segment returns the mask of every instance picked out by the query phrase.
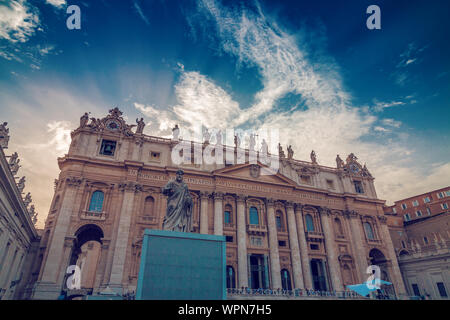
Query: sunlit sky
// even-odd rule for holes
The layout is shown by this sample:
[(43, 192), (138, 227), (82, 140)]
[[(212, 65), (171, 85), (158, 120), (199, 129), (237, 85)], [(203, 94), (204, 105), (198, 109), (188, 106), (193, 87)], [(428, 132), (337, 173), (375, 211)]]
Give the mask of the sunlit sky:
[[(309, 154), (314, 148), (320, 164), (334, 166), (337, 153), (344, 159), (352, 151), (362, 164), (366, 163), (375, 179), (378, 196), (388, 202), (450, 185), (450, 42), (449, 1), (366, 1), (362, 0), (344, 1), (228, 1), (200, 0), (168, 1), (158, 0), (88, 1), (62, 0), (8, 1), (0, 0), (0, 121), (7, 121), (11, 136), (7, 155), (17, 150), (23, 166), (18, 174), (27, 178), (25, 193), (30, 191), (39, 216), (38, 226), (42, 228), (53, 194), (53, 182), (59, 173), (56, 158), (67, 153), (71, 131), (77, 127), (81, 115), (87, 111), (100, 118), (116, 105), (133, 124), (136, 117), (144, 117), (147, 124), (144, 133), (166, 137), (176, 122), (186, 129), (200, 123), (208, 127), (279, 128), (283, 146), (292, 144), (296, 159), (309, 160)], [(381, 8), (381, 30), (368, 30), (366, 8), (374, 3)], [(81, 11), (81, 30), (69, 30), (66, 26), (68, 5), (78, 5)]]

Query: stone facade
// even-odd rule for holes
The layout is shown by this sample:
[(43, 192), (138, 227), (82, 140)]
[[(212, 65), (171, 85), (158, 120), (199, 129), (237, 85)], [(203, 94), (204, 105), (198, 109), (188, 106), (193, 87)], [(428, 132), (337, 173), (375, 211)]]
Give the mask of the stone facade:
[[(345, 285), (365, 282), (367, 265), (380, 264), (384, 279), (393, 282), (392, 290), (399, 296), (406, 294), (383, 210), (384, 201), (377, 198), (372, 177), (366, 167), (360, 165), (352, 153), (345, 162), (337, 158), (337, 168), (318, 165), (315, 155), (311, 162), (294, 160), (292, 148), (287, 159), (281, 152), (279, 171), (271, 175), (263, 174), (267, 167), (259, 162), (235, 164), (173, 164), (171, 155), (178, 142), (178, 135), (172, 139), (148, 136), (142, 133), (143, 125), (135, 134), (125, 122), (120, 111), (116, 107), (103, 119), (92, 118), (90, 124), (86, 113), (80, 120), (80, 127), (72, 132), (72, 140), (68, 154), (58, 160), (60, 172), (39, 252), (40, 258), (36, 264), (40, 271), (33, 295), (34, 299), (56, 299), (66, 287), (66, 267), (77, 262), (83, 244), (96, 240), (100, 245), (92, 288), (94, 293), (110, 289), (120, 293), (136, 290), (143, 233), (145, 229), (161, 229), (166, 207), (166, 197), (161, 194), (161, 187), (174, 178), (177, 168), (182, 169), (194, 202), (193, 213), (194, 233), (225, 235), (227, 239), (227, 286), (236, 288), (311, 289), (326, 291), (343, 291)], [(235, 157), (240, 151), (247, 159), (253, 151), (220, 145), (222, 149), (232, 148)], [(187, 142), (196, 150), (204, 150), (210, 144)]]
[(37, 213), (34, 210), (34, 206), (28, 209), (31, 199), (29, 194), (23, 199), (22, 192), (25, 186), (25, 177), (16, 177), (20, 167), (17, 152), (8, 156), (4, 153), (8, 147), (9, 137), (9, 129), (6, 128), (7, 122), (0, 125), (0, 300), (21, 299), (26, 295), (26, 285), (30, 279), (31, 275), (31, 268), (36, 256), (39, 240), (39, 235), (34, 225)]
[[(410, 198), (397, 201), (395, 206), (385, 208), (392, 240), (398, 259), (400, 268), (404, 281), (406, 289), (409, 295), (429, 299), (449, 299), (450, 291), (450, 210), (444, 208), (443, 203), (450, 203), (450, 186)], [(420, 201), (416, 207), (426, 206), (431, 209), (430, 214), (405, 221), (404, 216), (408, 207), (402, 210), (401, 204), (412, 205), (414, 200)], [(400, 208), (395, 214), (391, 209), (395, 207)], [(426, 203), (422, 202), (427, 196), (431, 201)]]

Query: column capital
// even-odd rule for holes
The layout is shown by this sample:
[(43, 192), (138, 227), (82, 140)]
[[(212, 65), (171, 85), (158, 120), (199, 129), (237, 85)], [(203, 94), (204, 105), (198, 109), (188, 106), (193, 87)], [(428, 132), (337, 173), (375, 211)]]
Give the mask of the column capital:
[(387, 222), (387, 217), (383, 215), (378, 215), (377, 217), (380, 223), (382, 224), (386, 224)]
[(118, 185), (118, 188), (120, 191), (135, 192), (137, 193), (142, 191), (142, 185), (131, 181), (125, 181), (127, 182), (123, 182)]
[(224, 196), (224, 193), (222, 192), (215, 192), (214, 191), (213, 196), (216, 201), (216, 199), (218, 200), (222, 200)]
[(245, 202), (247, 200), (248, 196), (243, 194), (237, 194), (236, 197), (237, 202)]
[(211, 196), (211, 192), (205, 191), (200, 191), (200, 195), (201, 199), (207, 199)]
[(287, 209), (293, 209), (294, 207), (294, 202), (291, 201), (287, 201), (286, 200), (285, 205)]
[(75, 187), (79, 187), (81, 184), (83, 180), (82, 178), (78, 177), (70, 177), (66, 178), (66, 183), (68, 186)]
[(345, 211), (344, 212), (344, 216), (350, 217), (351, 218), (357, 218), (361, 215), (359, 213), (353, 210), (347, 210)]
[(265, 200), (267, 206), (269, 207), (273, 207), (275, 202), (276, 201), (272, 198), (266, 198), (266, 202)]
[(300, 203), (294, 203), (295, 211), (296, 212), (297, 212), (301, 213), (302, 211), (302, 207), (303, 209), (304, 205)]
[(320, 215), (327, 216), (331, 215), (331, 210), (329, 208), (325, 207), (317, 206), (316, 208), (320, 214)]
[(64, 247), (67, 247), (72, 248), (74, 246), (75, 242), (75, 240), (78, 238), (71, 236), (66, 236), (64, 239)]

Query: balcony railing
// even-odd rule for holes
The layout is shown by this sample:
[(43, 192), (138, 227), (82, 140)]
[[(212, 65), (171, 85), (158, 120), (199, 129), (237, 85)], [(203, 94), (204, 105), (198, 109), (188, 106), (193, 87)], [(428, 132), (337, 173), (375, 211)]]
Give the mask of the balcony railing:
[(256, 234), (260, 235), (266, 233), (267, 233), (267, 227), (264, 225), (257, 225), (249, 224), (248, 223), (247, 228), (248, 233), (252, 234)]

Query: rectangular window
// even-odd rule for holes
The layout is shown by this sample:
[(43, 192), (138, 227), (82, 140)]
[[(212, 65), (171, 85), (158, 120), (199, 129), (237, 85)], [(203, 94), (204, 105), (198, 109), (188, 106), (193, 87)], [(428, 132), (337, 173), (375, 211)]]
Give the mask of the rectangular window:
[(422, 215), (422, 212), (419, 210), (416, 211), (416, 216), (419, 217), (423, 216)]
[(354, 181), (355, 191), (356, 193), (363, 194), (364, 192), (363, 188), (362, 183), (361, 181)]
[(280, 247), (286, 247), (286, 241), (278, 241)]
[(310, 185), (311, 183), (311, 177), (306, 175), (301, 175), (300, 178), (300, 180), (302, 184), (306, 184)]
[(231, 212), (229, 211), (225, 211), (224, 214), (224, 223), (226, 224), (230, 224), (231, 222)]
[(416, 200), (415, 199), (412, 203), (414, 207), (418, 206), (419, 204), (420, 203)]
[(412, 286), (413, 291), (415, 296), (421, 296), (418, 285), (413, 283)]
[(261, 247), (262, 245), (262, 238), (260, 237), (251, 237), (251, 243), (254, 247), (255, 246)]
[(406, 221), (410, 221), (411, 219), (410, 215), (408, 214), (410, 213), (408, 213), (404, 215), (404, 220)]
[(226, 242), (233, 242), (233, 236), (226, 236)]
[(445, 191), (446, 196), (450, 196), (450, 190), (446, 190), (448, 191)]
[(393, 213), (397, 213), (397, 211), (395, 207), (393, 207)]
[(448, 210), (448, 206), (447, 203), (442, 203), (441, 205), (442, 209), (446, 210), (447, 208)]
[(447, 297), (447, 294), (444, 284), (445, 283), (439, 282), (435, 284), (437, 285), (441, 298), (442, 297)]
[(438, 192), (440, 193), (437, 193), (438, 198), (440, 199), (444, 197), (444, 193), (442, 192)]
[(116, 141), (106, 140), (102, 140), (102, 142), (100, 150), (100, 154), (103, 155), (110, 156), (114, 156), (114, 154), (116, 147)]
[(402, 204), (401, 205), (401, 206), (403, 210), (407, 209), (407, 205), (404, 203)]
[(424, 203), (429, 203), (431, 201), (429, 197), (426, 197), (423, 199)]
[(310, 244), (311, 251), (312, 250), (319, 250), (319, 245), (315, 244)]

